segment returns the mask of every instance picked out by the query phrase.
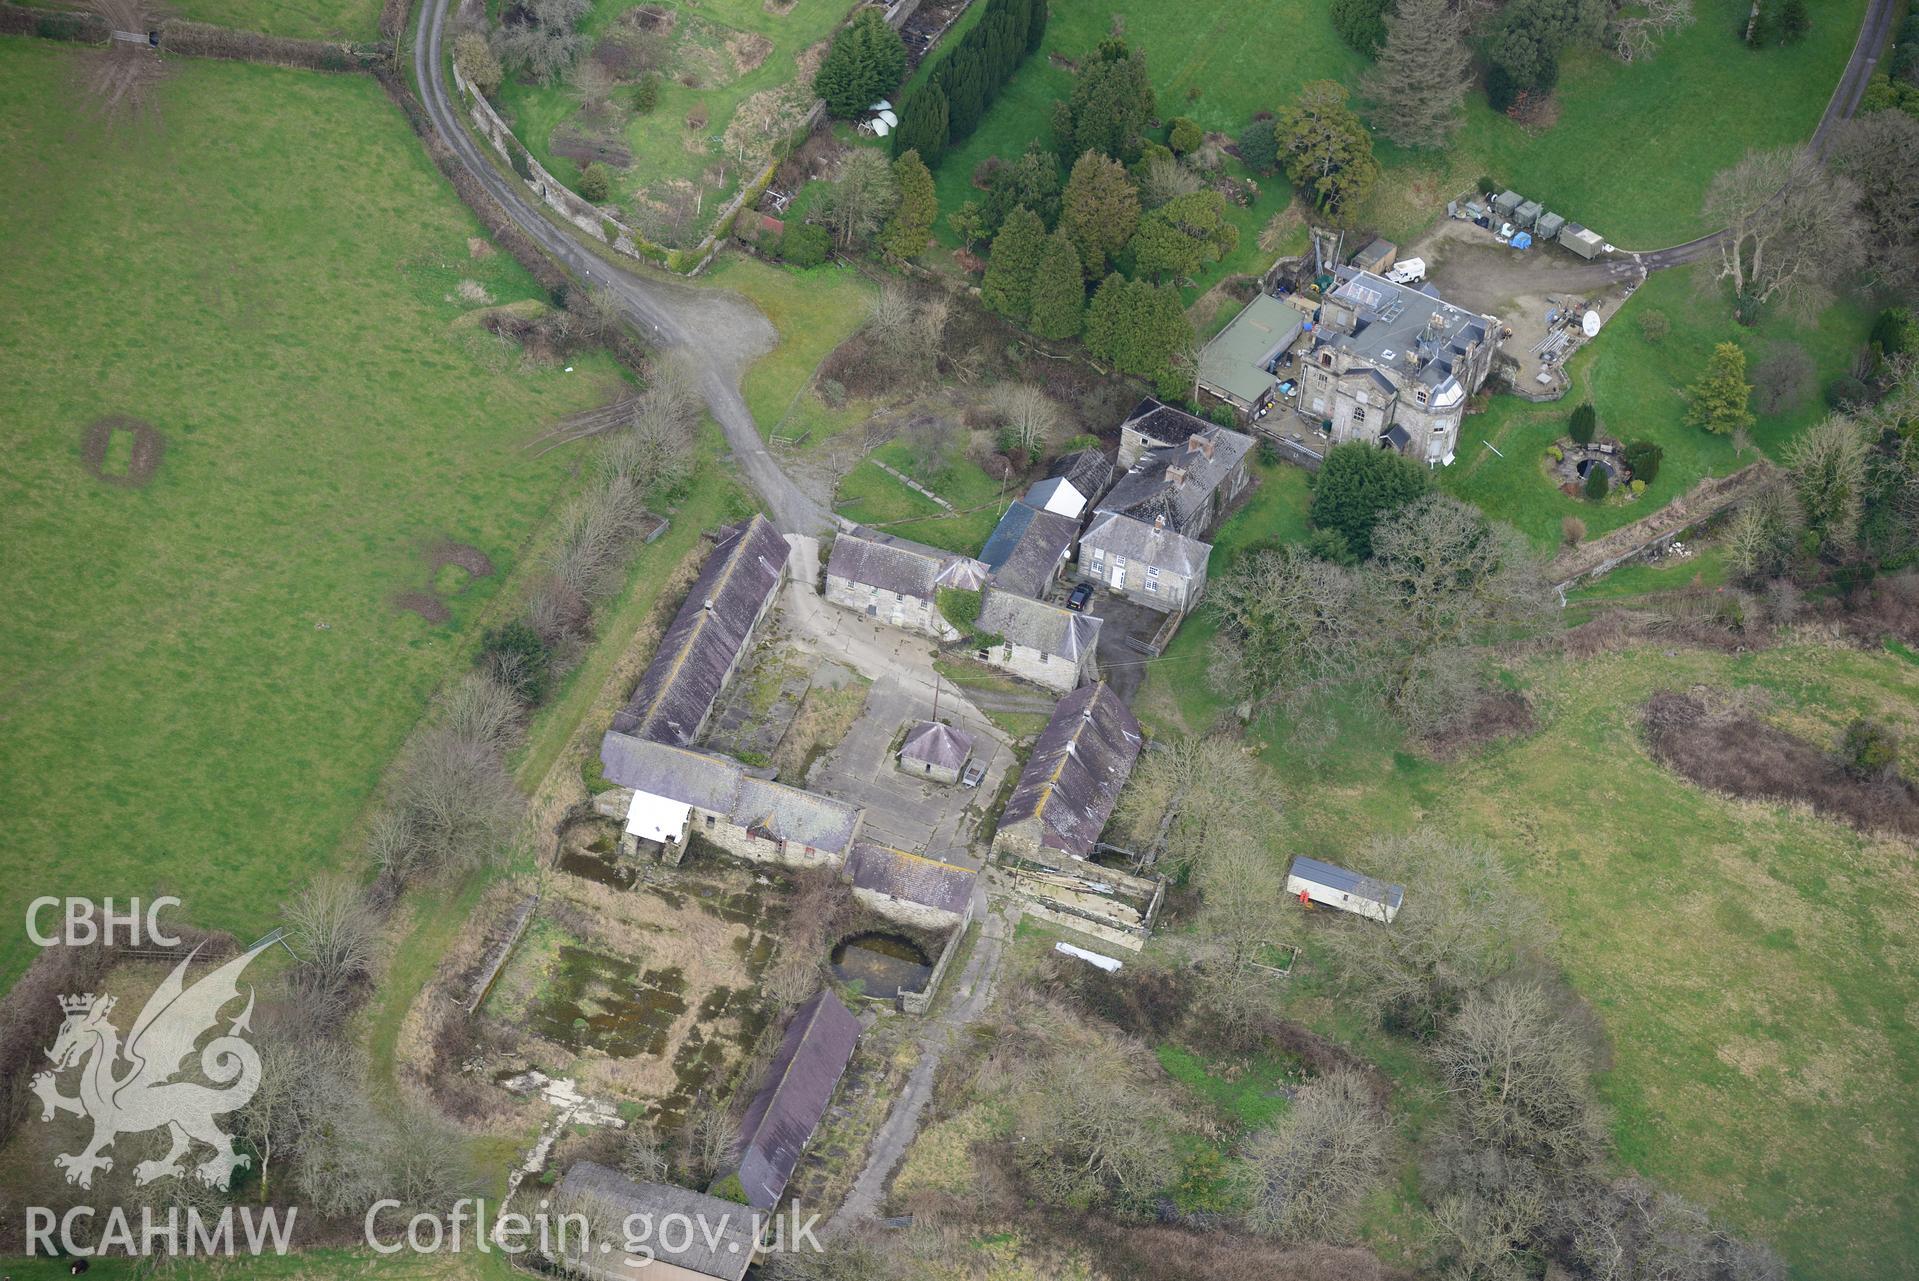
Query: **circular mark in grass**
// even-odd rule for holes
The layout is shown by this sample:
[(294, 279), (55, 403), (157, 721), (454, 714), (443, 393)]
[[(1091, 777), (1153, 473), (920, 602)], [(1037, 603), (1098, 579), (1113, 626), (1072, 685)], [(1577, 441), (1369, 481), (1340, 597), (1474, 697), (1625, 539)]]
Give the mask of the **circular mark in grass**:
[(391, 597), (391, 605), (396, 610), (415, 613), (429, 623), (440, 624), (450, 621), (452, 616), (450, 608), (438, 595), (427, 591), (409, 590), (396, 593)]
[(459, 596), (478, 579), (491, 576), (496, 570), (489, 558), (477, 547), (444, 539), (426, 552), (427, 589), (444, 599)]
[(123, 415), (111, 415), (96, 420), (85, 428), (82, 442), (83, 462), (89, 472), (104, 483), (127, 488), (139, 488), (149, 483), (161, 460), (164, 450), (164, 436), (148, 422)]

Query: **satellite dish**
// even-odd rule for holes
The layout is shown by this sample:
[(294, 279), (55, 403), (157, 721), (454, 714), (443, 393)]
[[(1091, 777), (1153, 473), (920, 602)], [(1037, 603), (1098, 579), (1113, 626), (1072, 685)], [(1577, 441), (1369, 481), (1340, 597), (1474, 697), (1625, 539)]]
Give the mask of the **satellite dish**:
[(1582, 331), (1588, 337), (1596, 336), (1600, 332), (1601, 322), (1598, 313), (1593, 310), (1587, 310), (1584, 315), (1582, 321)]

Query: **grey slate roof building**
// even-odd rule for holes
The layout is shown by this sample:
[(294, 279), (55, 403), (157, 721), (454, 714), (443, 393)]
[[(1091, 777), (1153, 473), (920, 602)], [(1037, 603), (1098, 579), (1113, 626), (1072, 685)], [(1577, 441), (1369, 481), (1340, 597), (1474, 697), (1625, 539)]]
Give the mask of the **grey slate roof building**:
[(977, 589), (983, 584), (987, 570), (982, 562), (862, 528), (837, 536), (828, 562), (828, 574), (857, 583), (930, 601), (940, 587)]
[(1010, 506), (985, 544), (980, 558), (991, 570), (989, 581), (998, 588), (1032, 597), (1042, 595), (1058, 573), (1078, 531), (1078, 521), (1054, 512), (1043, 511), (1020, 499)]
[(1002, 815), (994, 847), (1053, 852), (1080, 860), (1091, 856), (1142, 747), (1143, 737), (1137, 720), (1110, 686), (1102, 682), (1076, 690), (1059, 702), (1045, 730), (1038, 737)]
[(860, 808), (838, 800), (749, 775), (735, 762), (673, 745), (649, 741), (613, 731), (604, 736), (601, 751), (604, 777), (619, 785), (686, 804), (727, 819), (735, 827), (844, 858), (856, 837), (862, 814)]
[(912, 727), (905, 736), (899, 754), (903, 758), (957, 771), (964, 766), (972, 751), (974, 738), (967, 732), (939, 722), (923, 721)]
[(795, 1166), (823, 1116), (856, 1046), (860, 1031), (859, 1023), (834, 993), (825, 988), (799, 1008), (767, 1072), (766, 1081), (748, 1109), (741, 1126), (739, 1178), (750, 1206), (768, 1211), (777, 1206)]
[[(603, 1278), (644, 1276), (669, 1281), (685, 1278), (715, 1278), (719, 1281), (741, 1281), (759, 1245), (753, 1234), (753, 1217), (738, 1204), (676, 1186), (632, 1180), (603, 1165), (581, 1160), (570, 1167), (559, 1183), (552, 1198), (560, 1212), (573, 1213), (582, 1201), (589, 1207), (589, 1221), (601, 1235), (612, 1232), (611, 1251), (601, 1254), (598, 1241), (588, 1236), (584, 1257), (569, 1253), (569, 1262)], [(682, 1249), (672, 1250), (656, 1235), (645, 1243), (655, 1258), (650, 1263), (629, 1262), (624, 1250), (626, 1220), (633, 1215), (645, 1215), (654, 1225), (679, 1215), (695, 1227)], [(675, 1231), (670, 1240), (677, 1245), (681, 1234)]]
[(988, 591), (978, 619), (980, 632), (1002, 636), (1009, 642), (1076, 663), (1096, 652), (1101, 620), (1089, 614), (1078, 613), (1025, 596), (995, 588)]
[(866, 890), (957, 916), (963, 914), (974, 892), (978, 874), (972, 870), (866, 841), (857, 842), (848, 866), (855, 889)]
[(1064, 479), (1091, 502), (1096, 502), (1112, 482), (1115, 472), (1113, 461), (1098, 449), (1088, 448), (1061, 455), (1048, 470), (1048, 478)]
[(1204, 576), (1212, 546), (1163, 526), (1157, 526), (1116, 512), (1102, 512), (1096, 516), (1081, 539), (1082, 564), (1089, 548), (1100, 548), (1109, 561), (1116, 556), (1154, 567), (1187, 579)]
[(782, 582), (791, 545), (764, 517), (756, 515), (719, 531), (714, 548), (660, 644), (654, 658), (628, 703), (615, 715), (613, 727), (620, 732), (683, 746), (696, 740)]
[[(1212, 424), (1200, 424), (1177, 443), (1145, 447), (1095, 509), (1123, 514), (1151, 525), (1158, 519), (1177, 532), (1196, 538), (1206, 534), (1227, 506), (1248, 484), (1246, 461), (1255, 444), (1250, 436)], [(1149, 428), (1177, 435), (1183, 426), (1169, 415), (1180, 413), (1162, 405), (1145, 418), (1122, 425), (1122, 440), (1139, 440)], [(1128, 452), (1123, 442), (1122, 457)]]

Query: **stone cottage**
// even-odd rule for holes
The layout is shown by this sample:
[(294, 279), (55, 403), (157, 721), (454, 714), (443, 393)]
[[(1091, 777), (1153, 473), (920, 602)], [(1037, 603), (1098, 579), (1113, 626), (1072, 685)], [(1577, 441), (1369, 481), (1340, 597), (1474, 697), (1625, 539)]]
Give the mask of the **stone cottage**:
[(1078, 519), (1036, 507), (1022, 499), (1011, 504), (984, 546), (980, 558), (990, 569), (989, 583), (996, 588), (1030, 597), (1041, 597), (1059, 577), (1079, 529)]
[(1097, 651), (1101, 619), (1073, 611), (993, 586), (985, 594), (977, 625), (980, 633), (1000, 639), (980, 652), (981, 660), (1019, 677), (1063, 693), (1098, 678)]
[(1205, 588), (1211, 546), (1167, 527), (1162, 517), (1151, 524), (1117, 512), (1097, 513), (1081, 538), (1075, 576), (1165, 613), (1186, 614), (1197, 604)]
[(978, 878), (976, 871), (867, 841), (858, 841), (847, 866), (856, 899), (887, 918), (915, 927), (931, 930), (949, 930), (965, 918)]
[(1126, 471), (1096, 506), (1096, 510), (1129, 516), (1150, 525), (1163, 520), (1165, 527), (1194, 539), (1205, 538), (1252, 482), (1247, 462), (1255, 443), (1250, 436), (1210, 423), (1148, 397), (1139, 403), (1123, 425), (1119, 461)]
[(937, 592), (942, 589), (979, 590), (985, 582), (988, 568), (980, 561), (865, 529), (841, 533), (835, 540), (827, 565), (825, 597), (829, 602), (893, 625), (943, 640), (958, 639), (959, 632), (937, 611)]
[(974, 737), (966, 731), (936, 721), (922, 721), (910, 728), (905, 736), (897, 756), (898, 767), (906, 773), (944, 783), (957, 783), (972, 752)]

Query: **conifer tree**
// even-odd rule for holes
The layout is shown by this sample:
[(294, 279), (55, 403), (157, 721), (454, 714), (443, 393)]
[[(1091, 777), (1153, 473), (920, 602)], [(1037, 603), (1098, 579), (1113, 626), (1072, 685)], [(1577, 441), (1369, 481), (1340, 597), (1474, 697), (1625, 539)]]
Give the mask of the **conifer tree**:
[(1079, 333), (1084, 320), (1084, 282), (1078, 250), (1063, 230), (1056, 230), (1047, 240), (1033, 284), (1031, 296), (1031, 327), (1042, 336), (1051, 339), (1070, 338)]
[(1088, 149), (1075, 163), (1064, 194), (1060, 223), (1079, 249), (1086, 277), (1094, 278), (1104, 271), (1112, 257), (1126, 247), (1138, 225), (1140, 212), (1138, 193), (1124, 167), (1112, 158)]
[(1014, 319), (1024, 320), (1029, 315), (1034, 281), (1046, 248), (1046, 232), (1038, 216), (1021, 205), (1009, 215), (993, 241), (987, 269), (982, 284), (982, 299), (989, 308)]
[(841, 119), (857, 116), (874, 102), (891, 94), (905, 74), (905, 50), (901, 38), (876, 9), (868, 9), (838, 33), (814, 77), (814, 92), (826, 102), (829, 114)]
[(938, 214), (938, 204), (932, 176), (916, 151), (908, 150), (895, 159), (893, 171), (899, 202), (881, 235), (881, 247), (889, 254), (902, 259), (911, 258), (923, 250)]
[(893, 134), (895, 156), (910, 150), (917, 151), (928, 168), (937, 166), (947, 148), (949, 136), (949, 105), (938, 81), (935, 77), (908, 95), (903, 101), (899, 112), (900, 124)]
[(1714, 434), (1728, 434), (1749, 429), (1755, 420), (1749, 408), (1751, 388), (1746, 379), (1746, 354), (1736, 343), (1719, 343), (1715, 348), (1702, 378), (1688, 389), (1687, 422)]
[(1376, 64), (1362, 82), (1362, 94), (1371, 104), (1370, 116), (1380, 131), (1396, 144), (1408, 147), (1434, 147), (1443, 145), (1462, 123), (1463, 105), (1469, 81), (1470, 53), (1461, 36), (1460, 21), (1448, 0), (1399, 0), (1396, 10), (1385, 19), (1386, 38)]

